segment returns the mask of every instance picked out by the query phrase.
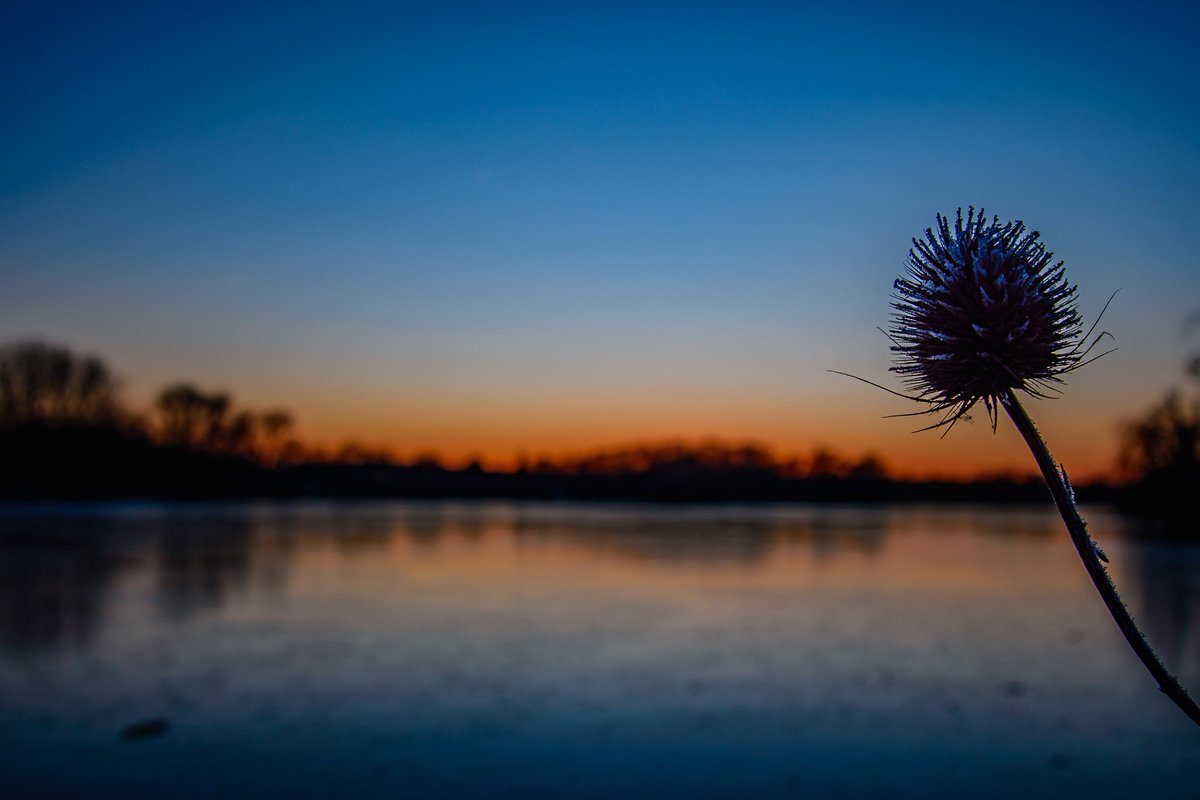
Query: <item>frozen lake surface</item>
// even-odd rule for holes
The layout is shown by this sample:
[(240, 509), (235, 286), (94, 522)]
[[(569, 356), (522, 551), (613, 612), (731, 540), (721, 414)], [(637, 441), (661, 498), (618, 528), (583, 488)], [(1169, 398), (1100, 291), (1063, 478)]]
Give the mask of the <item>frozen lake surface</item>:
[[(0, 795), (19, 797), (638, 797), (1196, 797), (1200, 780), (1200, 731), (1158, 691), (1106, 615), (1052, 509), (613, 506), (493, 503), (0, 506)], [(1115, 517), (1093, 508), (1085, 513), (1130, 607), (1172, 669), (1191, 687), (1200, 688), (1200, 549), (1128, 539)], [(121, 736), (139, 722), (141, 737)]]

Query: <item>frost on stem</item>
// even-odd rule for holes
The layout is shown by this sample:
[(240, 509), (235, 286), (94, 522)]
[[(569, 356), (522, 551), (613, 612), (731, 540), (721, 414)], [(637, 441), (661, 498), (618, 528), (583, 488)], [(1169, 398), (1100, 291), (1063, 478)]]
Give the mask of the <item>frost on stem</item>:
[[(1079, 521), (1083, 532), (1092, 551), (1099, 560), (1105, 563), (1110, 563), (1105, 551), (1101, 548), (1091, 535), (1087, 527), (1086, 521), (1079, 517)], [(1065, 467), (1061, 462), (1058, 467), (1068, 500), (1072, 507), (1077, 508), (1075, 491), (1071, 483)]]

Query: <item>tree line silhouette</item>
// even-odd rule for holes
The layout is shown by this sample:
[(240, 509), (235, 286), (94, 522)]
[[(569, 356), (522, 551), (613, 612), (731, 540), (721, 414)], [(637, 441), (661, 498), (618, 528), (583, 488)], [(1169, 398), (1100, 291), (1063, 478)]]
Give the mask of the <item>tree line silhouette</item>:
[(260, 487), (258, 476), (269, 466), (285, 461), (299, 445), (291, 437), (292, 417), (279, 408), (260, 413), (235, 407), (227, 393), (206, 393), (184, 382), (164, 388), (150, 414), (135, 414), (120, 401), (118, 381), (107, 365), (95, 356), (80, 356), (67, 348), (36, 341), (20, 341), (0, 347), (0, 498), (216, 496), (254, 492)]
[[(1200, 489), (1200, 351), (1188, 358), (1185, 371), (1190, 390), (1174, 388), (1139, 417), (1124, 424), (1118, 465), (1127, 485), (1118, 502), (1122, 509), (1160, 522), (1170, 533), (1184, 533), (1194, 537), (1200, 535), (1195, 519), (1197, 493)], [(1191, 321), (1191, 327), (1200, 327), (1200, 313)]]
[[(308, 447), (296, 437), (293, 415), (285, 409), (241, 409), (227, 392), (208, 392), (184, 381), (164, 387), (149, 411), (138, 414), (121, 403), (118, 380), (102, 360), (43, 342), (23, 341), (0, 347), (0, 499), (121, 498), (383, 497), (487, 497), (600, 500), (877, 502), (943, 501), (1042, 502), (1046, 490), (1033, 478), (1003, 476), (971, 481), (916, 481), (895, 477), (877, 455), (851, 459), (823, 447), (804, 457), (778, 457), (767, 448), (753, 443), (681, 442), (629, 445), (560, 458), (522, 459), (510, 470), (488, 470), (476, 462), (462, 468), (450, 468), (430, 454), (404, 464), (382, 449), (350, 443), (331, 453)], [(1111, 499), (1135, 510), (1152, 508), (1197, 486), (1200, 468), (1200, 399), (1186, 401), (1177, 392), (1125, 427), (1121, 461), (1127, 487), (1082, 487), (1094, 499)], [(1192, 374), (1200, 382), (1199, 358)]]

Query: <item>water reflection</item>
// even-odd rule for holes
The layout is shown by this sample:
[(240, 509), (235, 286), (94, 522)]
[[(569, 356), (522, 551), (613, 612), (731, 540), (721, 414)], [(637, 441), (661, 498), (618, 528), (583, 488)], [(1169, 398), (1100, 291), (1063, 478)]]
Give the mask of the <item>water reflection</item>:
[(1127, 551), (1121, 575), (1129, 577), (1133, 586), (1126, 593), (1140, 624), (1166, 664), (1176, 670), (1183, 670), (1190, 674), (1200, 673), (1200, 547), (1182, 545), (1175, 543), (1149, 541)]
[(104, 596), (119, 573), (134, 561), (123, 550), (123, 537), (119, 527), (108, 520), (62, 519), (33, 518), (6, 520), (0, 540), (0, 645), (6, 650), (18, 651), (86, 642), (100, 626)]
[(252, 558), (261, 559), (263, 548), (253, 541), (252, 521), (240, 515), (212, 521), (187, 518), (174, 522), (168, 519), (152, 534), (157, 558), (157, 594), (159, 611), (167, 618), (182, 620), (204, 610), (219, 608), (230, 592), (245, 586), (250, 574)]
[(888, 515), (879, 511), (721, 507), (707, 508), (603, 507), (581, 510), (570, 506), (430, 503), (384, 504), (295, 505), (10, 507), (0, 510), (0, 643), (7, 649), (39, 648), (86, 642), (100, 626), (108, 592), (128, 573), (147, 572), (152, 576), (156, 609), (162, 618), (179, 622), (222, 607), (231, 596), (253, 591), (276, 594), (286, 586), (294, 559), (302, 552), (330, 548), (349, 558), (383, 554), (398, 539), (421, 549), (435, 549), (449, 542), (479, 543), (489, 536), (510, 539), (516, 548), (568, 547), (597, 557), (657, 563), (667, 567), (695, 564), (748, 566), (766, 561), (779, 546), (805, 547), (818, 563), (836, 557), (839, 552), (879, 553), (889, 532)]
[[(698, 507), (607, 506), (593, 507), (434, 502), (288, 505), (13, 507), (0, 510), (0, 646), (12, 650), (85, 643), (100, 627), (107, 595), (125, 574), (148, 571), (155, 583), (154, 603), (162, 619), (180, 621), (221, 608), (231, 596), (252, 592), (278, 594), (286, 587), (295, 559), (303, 553), (328, 549), (351, 559), (383, 556), (398, 541), (432, 552), (450, 543), (479, 544), (490, 537), (509, 541), (519, 551), (564, 547), (593, 557), (657, 564), (666, 569), (696, 565), (750, 567), (767, 563), (780, 548), (807, 553), (813, 565), (825, 564), (843, 554), (877, 557), (894, 531), (920, 529), (947, 535), (1048, 539), (1060, 535), (1056, 519), (1042, 510), (995, 512), (973, 508), (877, 509), (732, 506)], [(1153, 640), (1162, 642), (1170, 660), (1194, 658), (1200, 637), (1200, 549), (1145, 543), (1129, 547), (1123, 568), (1135, 582)]]
[(886, 520), (877, 513), (840, 509), (840, 513), (825, 509), (770, 509), (735, 507), (660, 509), (610, 509), (581, 518), (568, 510), (558, 514), (537, 509), (521, 509), (510, 521), (516, 540), (532, 544), (561, 541), (597, 554), (672, 565), (699, 563), (749, 565), (767, 560), (780, 545), (807, 545), (816, 558), (833, 557), (838, 551), (879, 552), (887, 533)]
[[(167, 720), (163, 735), (125, 748), (162, 756), (159, 792), (183, 797), (172, 768), (196, 778), (194, 796), (325, 793), (385, 796), (629, 796), (653, 787), (666, 794), (767, 797), (894, 794), (893, 773), (922, 798), (941, 781), (958, 782), (941, 796), (1061, 796), (1070, 787), (1046, 774), (1084, 778), (1090, 797), (1116, 797), (1147, 779), (1159, 797), (1200, 777), (1193, 732), (1164, 705), (1107, 620), (1050, 509), (592, 506), (433, 502), (280, 505), (0, 507), (0, 722), (6, 738), (0, 768), (47, 796), (93, 793), (146, 794), (144, 762), (112, 752), (130, 723)], [(1200, 551), (1121, 539), (1112, 518), (1089, 514), (1136, 612), (1171, 663), (1199, 663)], [(79, 772), (59, 769), (70, 758), (91, 766)], [(208, 775), (212, 761), (228, 766), (226, 777)], [(63, 784), (75, 773), (86, 787)]]

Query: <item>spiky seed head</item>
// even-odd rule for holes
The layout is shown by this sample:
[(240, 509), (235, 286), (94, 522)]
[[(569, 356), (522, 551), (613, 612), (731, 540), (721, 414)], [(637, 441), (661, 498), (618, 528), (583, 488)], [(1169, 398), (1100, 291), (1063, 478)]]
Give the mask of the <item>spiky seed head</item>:
[(895, 281), (891, 332), (894, 372), (902, 376), (909, 390), (943, 418), (930, 427), (949, 426), (962, 417), (978, 402), (984, 401), (994, 425), (998, 399), (1008, 390), (1021, 390), (1039, 397), (1053, 391), (1061, 376), (1081, 364), (1081, 318), (1076, 307), (1076, 287), (1067, 282), (1062, 260), (1052, 264), (1053, 256), (1039, 241), (1039, 234), (1018, 221), (1001, 223), (996, 216), (988, 223), (983, 212), (970, 208), (965, 220), (959, 208), (954, 225), (940, 214), (922, 239), (914, 239), (908, 257), (906, 274)]

